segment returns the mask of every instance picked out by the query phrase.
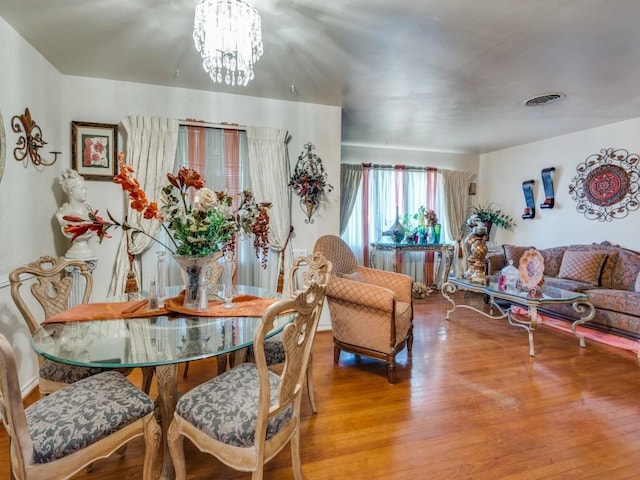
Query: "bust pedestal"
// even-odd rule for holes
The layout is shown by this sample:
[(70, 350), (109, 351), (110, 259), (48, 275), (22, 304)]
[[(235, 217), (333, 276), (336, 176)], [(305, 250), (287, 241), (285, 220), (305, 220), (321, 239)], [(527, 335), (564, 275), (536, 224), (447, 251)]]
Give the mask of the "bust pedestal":
[[(67, 276), (72, 278), (72, 288), (68, 300), (68, 308), (81, 304), (83, 299), (83, 294), (86, 287), (85, 283), (86, 281), (84, 277), (79, 273), (80, 271), (78, 267), (74, 266), (70, 266), (64, 269)], [(82, 258), (87, 264), (89, 270), (92, 274), (97, 265), (98, 257), (91, 257), (89, 258)], [(66, 254), (64, 258), (69, 259), (77, 260), (77, 258), (68, 257)]]

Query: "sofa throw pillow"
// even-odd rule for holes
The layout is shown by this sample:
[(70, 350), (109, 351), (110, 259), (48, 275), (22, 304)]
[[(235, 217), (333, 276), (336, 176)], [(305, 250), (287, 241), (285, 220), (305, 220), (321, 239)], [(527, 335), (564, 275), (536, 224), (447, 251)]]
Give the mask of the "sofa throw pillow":
[(590, 284), (594, 286), (598, 285), (603, 265), (606, 258), (606, 254), (598, 252), (589, 252), (565, 251), (563, 257), (558, 278), (568, 279)]
[(504, 253), (505, 255), (506, 265), (509, 265), (511, 260), (516, 268), (517, 268), (520, 262), (521, 257), (525, 252), (534, 247), (526, 246), (520, 246), (504, 244), (503, 247)]
[(341, 274), (340, 276), (343, 278), (348, 279), (353, 281), (362, 282), (364, 281), (362, 274), (356, 271), (354, 271), (354, 272)]

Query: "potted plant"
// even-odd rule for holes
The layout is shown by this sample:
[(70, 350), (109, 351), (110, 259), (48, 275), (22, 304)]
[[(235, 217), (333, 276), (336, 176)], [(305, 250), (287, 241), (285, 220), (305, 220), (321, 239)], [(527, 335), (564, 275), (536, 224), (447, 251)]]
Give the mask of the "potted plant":
[(489, 234), (493, 225), (511, 231), (517, 225), (511, 216), (503, 213), (493, 202), (486, 205), (481, 205), (481, 204), (472, 206), (470, 216), (475, 216), (484, 223), (487, 229), (487, 235)]

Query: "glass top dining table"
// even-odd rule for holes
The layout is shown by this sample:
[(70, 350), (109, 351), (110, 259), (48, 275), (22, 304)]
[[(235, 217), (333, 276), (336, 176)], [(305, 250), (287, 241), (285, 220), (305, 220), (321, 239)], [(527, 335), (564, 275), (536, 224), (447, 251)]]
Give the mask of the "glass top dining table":
[[(243, 317), (233, 316), (231, 308), (229, 317), (209, 317), (171, 313), (167, 315), (137, 318), (98, 320), (85, 320), (77, 322), (43, 324), (32, 336), (32, 344), (37, 353), (51, 360), (72, 365), (111, 368), (146, 367), (181, 363), (229, 353), (248, 347), (253, 343), (253, 335), (261, 320), (261, 316)], [(238, 286), (237, 293), (266, 298), (277, 298), (277, 294), (258, 287)], [(270, 336), (280, 331), (289, 320), (289, 316), (285, 315), (277, 318)]]
[[(148, 367), (155, 371), (158, 387), (158, 401), (160, 410), (164, 449), (161, 479), (175, 478), (166, 441), (166, 430), (171, 422), (177, 399), (178, 364), (186, 362), (236, 352), (252, 345), (254, 333), (260, 324), (261, 316), (234, 316), (231, 308), (229, 317), (207, 317), (178, 313), (149, 317), (120, 319), (86, 320), (74, 322), (43, 324), (32, 335), (32, 344), (35, 351), (47, 359), (76, 366), (113, 368)], [(280, 298), (280, 294), (256, 287), (238, 285), (236, 293), (264, 298)], [(280, 332), (291, 319), (293, 314), (285, 314), (276, 318), (273, 328), (268, 337)]]

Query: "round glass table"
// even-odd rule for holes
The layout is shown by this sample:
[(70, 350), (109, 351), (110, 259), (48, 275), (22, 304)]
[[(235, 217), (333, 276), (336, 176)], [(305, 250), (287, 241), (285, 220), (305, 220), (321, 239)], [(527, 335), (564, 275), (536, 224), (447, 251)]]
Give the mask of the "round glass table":
[[(159, 404), (163, 434), (163, 451), (162, 479), (174, 478), (174, 473), (166, 441), (166, 431), (172, 419), (177, 399), (178, 364), (186, 362), (236, 352), (252, 345), (254, 333), (261, 322), (261, 316), (234, 316), (231, 308), (228, 317), (211, 317), (176, 314), (139, 318), (92, 320), (62, 323), (52, 323), (43, 325), (35, 331), (32, 337), (32, 344), (35, 351), (44, 357), (54, 361), (77, 366), (115, 368), (153, 368), (157, 379)], [(278, 298), (279, 294), (255, 287), (237, 286), (237, 293), (264, 298)], [(267, 336), (278, 334), (291, 320), (293, 313), (277, 317), (273, 330)]]

